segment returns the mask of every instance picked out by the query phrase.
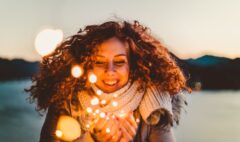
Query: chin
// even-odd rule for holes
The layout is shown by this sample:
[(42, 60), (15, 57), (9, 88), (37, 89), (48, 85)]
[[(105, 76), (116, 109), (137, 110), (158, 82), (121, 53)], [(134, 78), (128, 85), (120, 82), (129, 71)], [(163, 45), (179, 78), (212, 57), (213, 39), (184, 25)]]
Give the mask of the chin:
[(112, 89), (105, 87), (107, 88), (102, 90), (107, 93), (112, 93), (118, 90), (120, 88), (110, 88)]
[(102, 90), (106, 93), (112, 93), (116, 91), (117, 90)]

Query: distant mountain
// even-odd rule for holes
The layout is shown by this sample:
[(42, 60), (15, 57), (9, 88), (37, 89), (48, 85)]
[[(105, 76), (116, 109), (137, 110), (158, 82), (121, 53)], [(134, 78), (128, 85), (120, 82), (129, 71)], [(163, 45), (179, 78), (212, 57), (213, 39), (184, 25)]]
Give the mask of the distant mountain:
[(210, 55), (205, 55), (196, 59), (189, 59), (185, 60), (188, 62), (186, 63), (202, 66), (208, 66), (220, 64), (224, 64), (229, 62), (232, 60), (227, 58), (222, 57), (218, 57)]
[[(188, 83), (192, 88), (199, 89), (209, 89), (213, 90), (226, 89), (240, 89), (240, 58), (232, 59), (225, 58), (223, 57), (219, 57), (208, 55), (203, 56), (196, 59), (189, 59), (183, 60), (179, 58), (175, 55), (171, 53), (172, 58), (174, 59), (185, 75), (188, 81)], [(34, 74), (38, 72), (39, 68), (39, 62), (28, 62), (21, 59), (16, 59), (12, 60), (2, 59), (0, 57), (0, 80), (18, 79), (31, 77)]]
[(39, 70), (39, 62), (28, 62), (21, 59), (15, 59), (11, 60), (5, 59), (0, 58), (0, 80), (6, 80), (17, 79), (28, 78), (30, 77)]
[(188, 71), (190, 75), (189, 83), (193, 88), (198, 87), (196, 88), (207, 89), (215, 90), (222, 89), (240, 89), (240, 58), (232, 59), (228, 59), (228, 58), (206, 55), (195, 59), (188, 59), (184, 61), (185, 65), (184, 69)]

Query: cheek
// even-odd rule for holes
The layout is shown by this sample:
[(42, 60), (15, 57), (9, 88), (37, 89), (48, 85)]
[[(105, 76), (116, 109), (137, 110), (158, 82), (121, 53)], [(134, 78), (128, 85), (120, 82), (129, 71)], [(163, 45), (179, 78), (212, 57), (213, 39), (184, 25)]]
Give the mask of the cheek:
[(123, 68), (122, 68), (120, 72), (121, 74), (121, 76), (125, 81), (128, 80), (129, 74), (130, 70), (129, 72), (129, 67), (127, 66)]
[(104, 70), (102, 69), (97, 68), (93, 68), (93, 72), (97, 77), (98, 78), (100, 79), (104, 72)]

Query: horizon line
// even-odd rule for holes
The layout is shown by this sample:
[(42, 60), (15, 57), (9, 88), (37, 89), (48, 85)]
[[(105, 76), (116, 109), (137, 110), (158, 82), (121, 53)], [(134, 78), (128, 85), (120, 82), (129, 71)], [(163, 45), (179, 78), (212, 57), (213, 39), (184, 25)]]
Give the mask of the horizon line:
[[(240, 57), (233, 57), (233, 58), (226, 56), (217, 55), (215, 54), (216, 55), (207, 53), (205, 54), (201, 54), (196, 57), (197, 56), (193, 57), (188, 57), (182, 58), (178, 56), (175, 54), (173, 54), (179, 58), (179, 59), (183, 60), (196, 59), (200, 58), (204, 56), (208, 56), (221, 57), (225, 58), (232, 59), (232, 60), (240, 58)], [(37, 59), (33, 60), (28, 58), (20, 57), (5, 57), (7, 56), (3, 57), (5, 56), (0, 56), (0, 59), (14, 60), (18, 59), (30, 62), (37, 62), (41, 61), (41, 59)]]

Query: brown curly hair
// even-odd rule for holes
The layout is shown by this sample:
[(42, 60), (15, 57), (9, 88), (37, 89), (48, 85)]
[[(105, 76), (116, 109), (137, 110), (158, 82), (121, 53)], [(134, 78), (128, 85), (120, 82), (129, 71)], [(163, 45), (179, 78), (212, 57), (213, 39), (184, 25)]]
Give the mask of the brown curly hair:
[(85, 71), (81, 78), (74, 78), (71, 74), (71, 67), (75, 65), (82, 65), (83, 70), (87, 71), (92, 68), (92, 64), (91, 57), (96, 50), (96, 46), (113, 37), (115, 37), (121, 41), (129, 43), (130, 79), (133, 80), (138, 80), (142, 82), (141, 84), (149, 84), (153, 83), (156, 85), (163, 91), (168, 91), (172, 96), (183, 90), (191, 91), (191, 89), (187, 86), (186, 79), (181, 70), (169, 53), (169, 52), (158, 40), (151, 36), (148, 29), (140, 24), (136, 20), (132, 23), (126, 21), (120, 22), (110, 21), (99, 25), (91, 25), (84, 28), (86, 29), (80, 31), (66, 40), (60, 45), (56, 49), (54, 52), (47, 56), (43, 57), (40, 67), (40, 72), (32, 78), (33, 85), (27, 91), (31, 93), (30, 97), (30, 101), (33, 102), (37, 101), (37, 111), (45, 110), (53, 103), (61, 102), (69, 99), (72, 103), (76, 102), (77, 92), (86, 89), (87, 75)]

